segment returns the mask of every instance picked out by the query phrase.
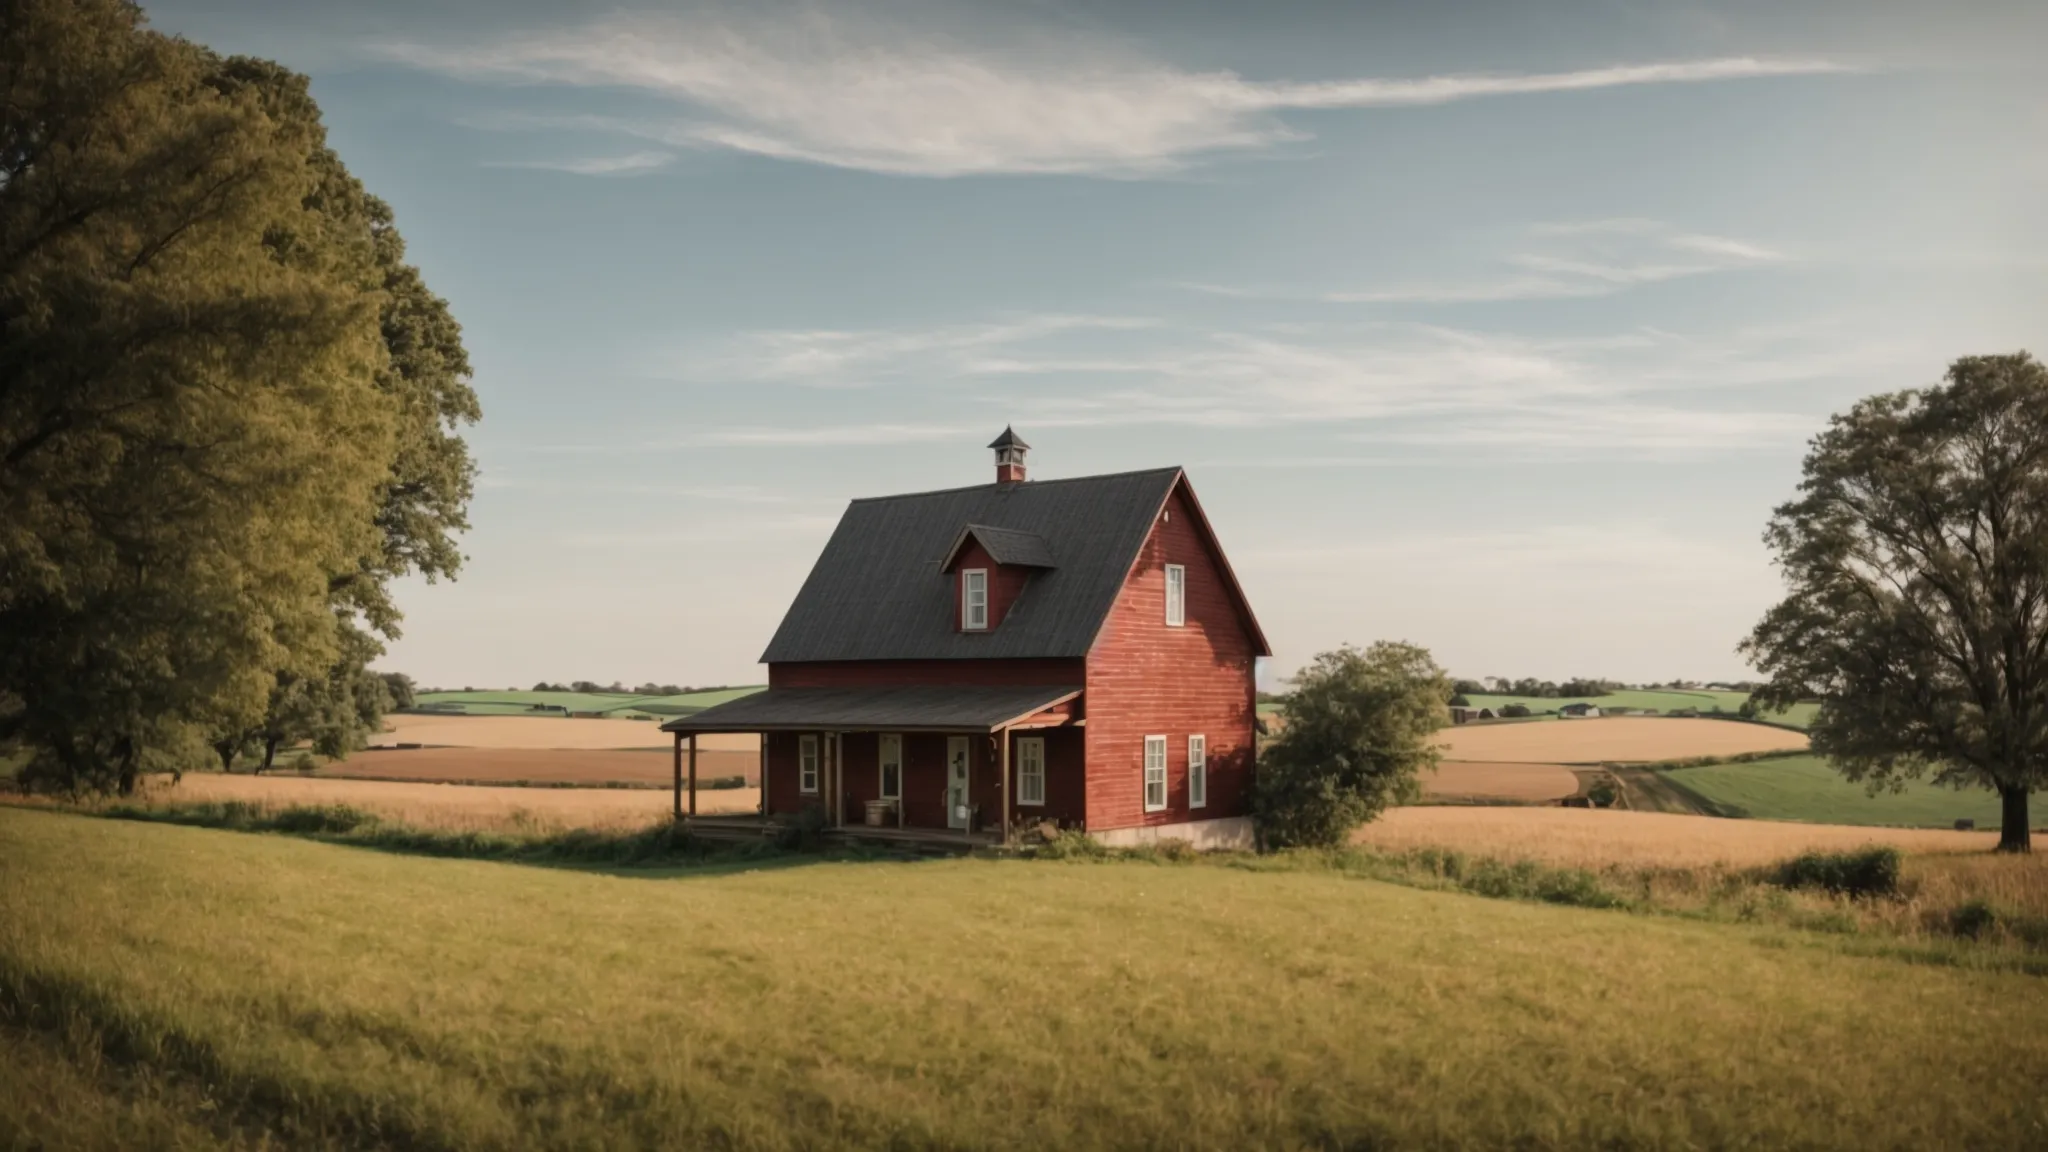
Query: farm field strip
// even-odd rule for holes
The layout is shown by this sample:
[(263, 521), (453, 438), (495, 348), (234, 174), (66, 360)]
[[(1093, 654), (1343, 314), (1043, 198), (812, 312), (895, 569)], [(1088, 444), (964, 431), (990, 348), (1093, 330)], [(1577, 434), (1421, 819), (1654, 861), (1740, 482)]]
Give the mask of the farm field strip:
[[(371, 739), (374, 745), (389, 746), (402, 742), (451, 747), (518, 749), (669, 749), (674, 739), (653, 722), (616, 719), (575, 719), (539, 716), (445, 716), (405, 713), (386, 717), (386, 731)], [(750, 734), (708, 734), (700, 738), (699, 750), (759, 752), (758, 737)]]
[(1534, 802), (1554, 800), (1574, 794), (1577, 789), (1577, 779), (1569, 769), (1557, 764), (1497, 762), (1477, 762), (1444, 760), (1433, 773), (1425, 773), (1420, 780), (1424, 796), (1450, 798), (1495, 799)]
[[(671, 815), (673, 796), (667, 789), (529, 788), (208, 773), (186, 775), (176, 785), (157, 777), (146, 794), (144, 802), (165, 804), (240, 801), (281, 808), (297, 805), (344, 805), (424, 828), (497, 831), (510, 825), (613, 829), (638, 828)], [(760, 800), (757, 788), (699, 790), (699, 813), (756, 811)]]
[(1883, 843), (1916, 853), (1989, 853), (1997, 841), (1997, 832), (1841, 826), (1658, 813), (1552, 807), (1413, 807), (1393, 808), (1355, 834), (1352, 842), (1386, 851), (1443, 848), (1508, 859), (1526, 859), (1570, 867), (1748, 865), (1771, 864), (1809, 850), (1837, 851)]
[(643, 708), (702, 709), (760, 691), (760, 687), (751, 686), (663, 696), (602, 692), (597, 693), (508, 690), (504, 691), (478, 690), (419, 693), (415, 704), (424, 707), (444, 706), (527, 709), (534, 705), (544, 705), (576, 712), (623, 712)]
[(1436, 736), (1446, 760), (1527, 763), (1580, 764), (1607, 762), (1650, 762), (1702, 756), (1731, 755), (1772, 751), (1804, 751), (1809, 744), (1804, 733), (1763, 725), (1711, 719), (1603, 717), (1542, 723), (1464, 724), (1441, 729)]
[[(1312, 872), (1045, 862), (822, 863), (682, 879), (395, 856), (297, 840), (0, 809), (0, 996), (41, 1006), (53, 1042), (92, 1045), (97, 1034), (140, 1038), (114, 1050), (145, 1062), (209, 1053), (209, 1122), (257, 1120), (290, 1144), (376, 1122), (381, 1140), (420, 1146), (1075, 1147), (1164, 1132), (1185, 1147), (1342, 1146), (2022, 1146), (2047, 1125), (2048, 1006), (2035, 977), (1844, 954), (1828, 936), (1470, 898)], [(0, 1083), (0, 1117), (40, 1106), (13, 1080)]]
[[(417, 749), (364, 751), (320, 767), (316, 773), (323, 778), (369, 778), (431, 782), (586, 784), (651, 784), (667, 787), (673, 782), (672, 751), (528, 749), (433, 747)], [(717, 777), (741, 776), (753, 781), (759, 774), (759, 756), (751, 751), (702, 750), (698, 755), (699, 782)]]

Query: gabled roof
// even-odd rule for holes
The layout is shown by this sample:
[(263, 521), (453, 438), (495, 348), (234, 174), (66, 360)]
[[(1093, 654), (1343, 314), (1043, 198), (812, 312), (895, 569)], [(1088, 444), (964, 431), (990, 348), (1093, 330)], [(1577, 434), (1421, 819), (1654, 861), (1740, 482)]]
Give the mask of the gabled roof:
[[(1100, 476), (973, 487), (852, 501), (762, 657), (764, 663), (858, 660), (992, 658), (1077, 658), (1087, 655), (1157, 517), (1182, 474), (1178, 467)], [(956, 613), (951, 582), (939, 576), (950, 547), (969, 524), (1039, 537), (1059, 565), (1036, 573), (997, 627), (985, 633), (960, 633), (952, 627)]]
[(940, 565), (940, 572), (952, 572), (962, 550), (970, 540), (978, 542), (996, 564), (1043, 569), (1057, 568), (1050, 546), (1043, 537), (1036, 534), (975, 524), (971, 524), (962, 528)]
[(1080, 695), (1081, 687), (925, 685), (917, 686), (840, 688), (770, 688), (662, 724), (664, 732), (751, 732), (784, 730), (993, 731)]

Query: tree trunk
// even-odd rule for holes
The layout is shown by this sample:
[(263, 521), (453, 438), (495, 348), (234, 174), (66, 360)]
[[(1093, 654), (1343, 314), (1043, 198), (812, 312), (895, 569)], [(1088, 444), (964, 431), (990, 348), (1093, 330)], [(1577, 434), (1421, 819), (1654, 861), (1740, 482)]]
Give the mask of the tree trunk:
[(273, 765), (275, 754), (280, 741), (278, 737), (272, 736), (266, 738), (263, 760), (258, 770), (259, 774), (270, 769)]
[(2028, 816), (2029, 806), (2029, 792), (2026, 787), (2000, 787), (2002, 806), (2001, 837), (1996, 850), (2000, 852), (2031, 853), (2031, 839)]
[(216, 744), (215, 749), (221, 760), (223, 773), (231, 773), (236, 754), (236, 749), (234, 745), (228, 743)]

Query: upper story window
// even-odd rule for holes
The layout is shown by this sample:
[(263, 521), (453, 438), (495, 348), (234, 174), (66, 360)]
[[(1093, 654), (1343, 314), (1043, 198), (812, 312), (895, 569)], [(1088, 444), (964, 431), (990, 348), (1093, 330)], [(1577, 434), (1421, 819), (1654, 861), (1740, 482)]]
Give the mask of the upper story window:
[(988, 598), (987, 569), (967, 569), (962, 571), (961, 624), (963, 630), (986, 630), (988, 626)]
[(1168, 626), (1177, 627), (1183, 626), (1185, 621), (1186, 575), (1183, 565), (1169, 564), (1165, 566), (1165, 621)]

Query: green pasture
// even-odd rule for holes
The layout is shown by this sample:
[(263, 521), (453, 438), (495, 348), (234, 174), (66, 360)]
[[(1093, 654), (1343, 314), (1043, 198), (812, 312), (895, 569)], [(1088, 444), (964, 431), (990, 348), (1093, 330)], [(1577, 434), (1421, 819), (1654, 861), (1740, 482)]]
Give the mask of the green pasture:
[(1922, 782), (1908, 784), (1904, 792), (1869, 794), (1865, 785), (1849, 782), (1817, 756), (1793, 756), (1776, 759), (1664, 771), (1665, 778), (1704, 798), (1727, 814), (1757, 818), (1846, 825), (1948, 827), (1958, 818), (1975, 819), (1979, 828), (1997, 829), (2001, 819), (1997, 794), (1979, 789), (1959, 791)]
[(640, 711), (658, 715), (694, 712), (760, 691), (757, 686), (665, 696), (646, 696), (622, 693), (607, 693), (508, 691), (453, 691), (420, 693), (415, 703), (424, 710), (457, 712), (472, 715), (528, 715), (534, 705), (546, 705), (574, 712), (618, 713)]
[[(1689, 707), (1705, 715), (1718, 711), (1731, 715), (1737, 713), (1749, 695), (1739, 691), (1618, 690), (1602, 697), (1530, 697), (1488, 694), (1465, 694), (1472, 706), (1499, 709), (1511, 704), (1522, 704), (1535, 713), (1553, 712), (1566, 704), (1585, 703), (1604, 708), (1656, 709), (1661, 715)], [(1800, 704), (1783, 712), (1767, 714), (1766, 718), (1783, 724), (1804, 728), (1810, 721), (1818, 705)]]
[(269, 1139), (273, 1146), (866, 1148), (1231, 1147), (2024, 1147), (2048, 1133), (2048, 1003), (2035, 976), (1989, 967), (1928, 965), (1864, 949), (1829, 934), (1565, 908), (1410, 889), (1321, 871), (1046, 861), (784, 862), (757, 867), (602, 872), (412, 857), (288, 838), (0, 809), (0, 1110), (0, 1141), (26, 1147), (201, 1146)]

